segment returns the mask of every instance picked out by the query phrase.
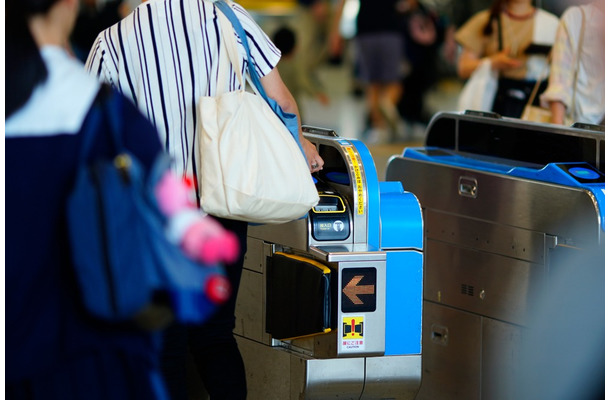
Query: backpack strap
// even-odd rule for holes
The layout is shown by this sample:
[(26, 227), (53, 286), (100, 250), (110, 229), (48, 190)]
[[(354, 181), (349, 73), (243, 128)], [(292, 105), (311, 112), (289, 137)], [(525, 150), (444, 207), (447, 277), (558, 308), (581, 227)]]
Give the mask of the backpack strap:
[(110, 85), (103, 84), (100, 89), (94, 101), (91, 113), (83, 130), (83, 141), (79, 157), (80, 163), (84, 163), (88, 156), (95, 141), (97, 132), (105, 117), (110, 126), (110, 131), (113, 148), (118, 155), (124, 148), (120, 132), (120, 127), (121, 105), (122, 96), (116, 95)]

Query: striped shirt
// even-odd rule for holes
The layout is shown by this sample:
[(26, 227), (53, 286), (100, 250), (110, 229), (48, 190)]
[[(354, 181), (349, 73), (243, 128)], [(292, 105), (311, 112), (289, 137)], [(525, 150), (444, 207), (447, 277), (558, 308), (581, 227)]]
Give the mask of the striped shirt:
[[(210, 0), (149, 0), (139, 6), (123, 20), (100, 33), (94, 43), (86, 63), (87, 70), (116, 87), (135, 103), (157, 128), (162, 142), (169, 153), (175, 160), (175, 168), (178, 173), (186, 172), (196, 177), (195, 161), (192, 153), (197, 123), (196, 105), (200, 96), (216, 94), (220, 48), (220, 29), (217, 10)], [(281, 56), (280, 52), (242, 6), (230, 2), (248, 37), (252, 57), (258, 76), (265, 76), (275, 67)], [(226, 76), (229, 81), (225, 86), (232, 90), (239, 89), (235, 73), (231, 70)], [(242, 55), (242, 73), (246, 70), (246, 55), (244, 47), (239, 45)], [(228, 57), (223, 51), (222, 57)]]

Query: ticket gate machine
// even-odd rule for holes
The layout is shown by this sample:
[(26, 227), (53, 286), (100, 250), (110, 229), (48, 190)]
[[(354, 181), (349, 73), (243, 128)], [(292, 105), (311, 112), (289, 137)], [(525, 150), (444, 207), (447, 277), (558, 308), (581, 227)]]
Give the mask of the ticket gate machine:
[[(422, 206), (424, 218), (424, 288), (422, 385), (417, 400), (520, 399), (518, 374), (522, 367), (524, 333), (536, 319), (532, 313), (550, 281), (563, 268), (590, 268), (603, 281), (605, 228), (604, 133), (594, 126), (566, 127), (528, 122), (479, 113), (438, 113), (430, 122), (424, 147), (408, 148), (388, 161), (386, 180), (401, 181), (406, 190), (416, 195)], [(561, 332), (547, 332), (550, 339)], [(581, 260), (567, 265), (563, 260), (575, 260)]]
[(314, 175), (321, 200), (304, 218), (286, 224), (249, 226), (248, 247), (237, 304), (235, 333), (245, 362), (250, 399), (413, 399), (419, 389), (421, 370), (422, 262), (422, 219), (420, 206), (415, 196), (404, 191), (400, 182), (379, 182), (371, 155), (362, 142), (339, 137), (332, 131), (311, 127), (303, 127), (304, 134), (316, 146), (325, 163), (323, 170)]

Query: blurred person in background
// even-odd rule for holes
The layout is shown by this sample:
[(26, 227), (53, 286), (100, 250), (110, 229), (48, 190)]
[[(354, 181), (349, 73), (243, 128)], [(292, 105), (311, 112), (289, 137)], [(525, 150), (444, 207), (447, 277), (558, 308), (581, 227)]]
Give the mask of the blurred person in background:
[[(403, 14), (405, 10), (403, 0), (360, 0), (360, 6), (356, 19), (356, 33), (355, 38), (358, 76), (364, 87), (370, 121), (370, 128), (365, 134), (365, 140), (370, 143), (385, 142), (398, 131), (400, 117), (396, 107), (402, 94), (402, 79), (404, 75), (405, 46)], [(343, 51), (343, 40), (339, 31), (340, 20), (342, 15), (346, 0), (338, 0), (336, 7), (329, 39), (329, 51), (331, 57), (338, 58)]]
[(542, 76), (543, 80), (538, 95), (534, 101), (534, 105), (539, 105), (538, 96), (546, 87), (546, 78), (548, 74), (547, 55), (555, 39), (555, 35), (559, 20), (555, 15), (533, 6), (531, 0), (495, 0), (489, 9), (477, 13), (464, 24), (455, 34), (455, 39), (462, 49), (458, 59), (457, 70), (458, 76), (465, 79), (471, 75), (485, 58), (490, 58), (491, 68), (499, 72), (498, 87), (493, 104), (492, 110), (504, 116), (520, 118), (537, 80)]
[(522, 337), (520, 348), (515, 351), (515, 357), (520, 360), (520, 366), (513, 371), (505, 372), (516, 377), (515, 398), (522, 400), (604, 400), (605, 396), (605, 355), (604, 348), (606, 339), (605, 324), (605, 253), (602, 242), (601, 249), (593, 243), (585, 243), (582, 249), (575, 247), (561, 253), (553, 264), (547, 279), (535, 285), (532, 291), (535, 295), (531, 297), (526, 321), (528, 328)]
[(542, 105), (548, 105), (552, 113), (552, 122), (558, 124), (570, 124), (574, 122), (580, 122), (598, 124), (605, 124), (605, 4), (603, 0), (597, 0), (588, 4), (576, 7), (570, 7), (562, 14), (554, 46), (552, 52), (551, 69), (548, 88), (541, 96)]
[[(282, 26), (275, 31), (272, 37), (274, 43), (282, 53), (282, 57), (277, 65), (278, 70), (280, 73), (284, 82), (298, 103), (302, 96), (308, 96), (313, 98), (325, 106), (330, 103), (329, 99), (320, 83), (299, 57), (299, 38), (292, 29), (286, 26)], [(301, 107), (298, 108), (301, 110), (301, 120), (306, 124), (307, 119), (303, 112)]]
[(431, 9), (418, 0), (407, 0), (404, 19), (405, 25), (405, 45), (408, 70), (403, 81), (403, 92), (397, 107), (401, 116), (409, 123), (427, 124), (431, 116), (425, 108), (424, 99), (425, 95), (438, 79), (438, 70), (437, 61), (438, 51), (444, 40), (444, 27), (439, 16)]
[[(463, 0), (461, 1), (450, 1), (444, 11), (447, 16), (448, 20), (447, 28), (445, 30), (445, 35), (442, 52), (443, 57), (445, 61), (454, 68), (457, 61), (458, 53), (458, 46), (455, 40), (455, 32), (472, 16), (479, 12), (489, 8), (493, 0)], [(455, 74), (455, 69), (452, 70)]]
[[(5, 392), (6, 399), (35, 399), (54, 400), (77, 399), (103, 400), (167, 399), (159, 368), (160, 337), (127, 324), (113, 324), (95, 319), (85, 310), (73, 268), (66, 211), (68, 199), (76, 180), (85, 133), (95, 136), (90, 147), (89, 159), (114, 156), (110, 123), (105, 115), (98, 119), (101, 103), (121, 96), (86, 73), (82, 65), (68, 53), (70, 33), (76, 20), (79, 6), (78, 0), (8, 0), (6, 4), (6, 30), (5, 163), (6, 207), (5, 310)], [(121, 102), (121, 135), (125, 147), (140, 160), (148, 172), (162, 149), (156, 131), (152, 125), (128, 100)]]
[(128, 6), (125, 1), (117, 0), (104, 1), (100, 0), (81, 0), (80, 11), (75, 24), (71, 37), (71, 43), (74, 54), (83, 62), (85, 62), (89, 51), (95, 39), (100, 32), (118, 21), (129, 13)]
[(293, 17), (290, 21), (289, 26), (294, 32), (298, 45), (295, 51), (294, 57), (299, 63), (303, 64), (304, 69), (312, 74), (328, 59), (328, 39), (332, 10), (331, 0), (298, 0), (296, 3), (296, 9)]

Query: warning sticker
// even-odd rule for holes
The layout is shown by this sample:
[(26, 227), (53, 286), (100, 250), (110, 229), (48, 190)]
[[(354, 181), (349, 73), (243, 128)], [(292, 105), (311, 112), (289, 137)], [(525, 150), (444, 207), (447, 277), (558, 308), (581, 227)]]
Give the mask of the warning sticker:
[(351, 160), (354, 169), (356, 190), (357, 190), (357, 214), (362, 215), (364, 214), (364, 193), (362, 174), (357, 158), (354, 151), (351, 147), (347, 147), (346, 149)]
[(341, 344), (342, 350), (351, 351), (363, 351), (365, 347), (364, 320), (364, 316), (352, 316), (346, 317), (342, 317), (343, 324), (343, 332)]

